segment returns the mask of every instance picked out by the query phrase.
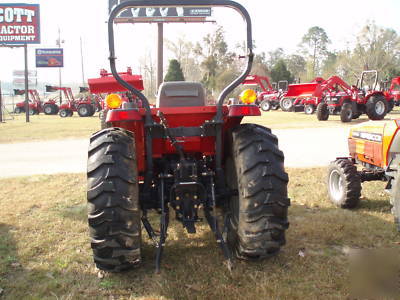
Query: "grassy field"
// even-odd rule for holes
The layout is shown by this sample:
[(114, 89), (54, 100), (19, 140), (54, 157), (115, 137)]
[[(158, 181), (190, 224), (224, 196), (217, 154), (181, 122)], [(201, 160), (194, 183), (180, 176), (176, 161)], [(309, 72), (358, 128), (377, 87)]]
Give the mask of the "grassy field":
[(0, 123), (0, 143), (30, 142), (32, 141), (49, 140), (71, 138), (87, 138), (94, 132), (100, 129), (100, 122), (96, 113), (93, 117), (82, 118), (75, 114), (74, 117), (62, 118), (57, 115), (52, 116), (42, 114), (38, 115), (30, 116), (30, 123), (25, 123), (25, 115), (15, 115), (13, 120), (8, 120), (4, 123)]
[[(75, 114), (72, 118), (60, 118), (58, 115), (54, 116), (40, 115), (31, 116), (31, 122), (26, 124), (24, 115), (18, 115), (14, 116), (14, 120), (8, 120), (4, 123), (0, 123), (0, 143), (7, 143), (24, 142), (70, 138), (88, 138), (94, 132), (99, 130), (100, 122), (97, 115), (87, 118), (81, 118)], [(321, 122), (316, 119), (316, 115), (307, 115), (303, 113), (299, 113), (276, 111), (263, 112), (261, 117), (248, 117), (243, 120), (247, 123), (256, 123), (274, 129), (287, 129), (306, 128), (351, 126), (357, 123), (369, 120), (365, 115), (350, 123), (341, 123), (339, 116), (331, 116), (329, 120), (325, 122)], [(396, 110), (390, 114), (387, 118), (395, 118), (400, 115), (400, 111)]]
[(93, 265), (87, 230), (85, 201), (85, 175), (55, 175), (5, 179), (1, 180), (0, 209), (0, 298), (9, 299), (350, 299), (349, 256), (353, 249), (399, 248), (400, 238), (394, 226), (387, 195), (383, 193), (384, 183), (368, 183), (364, 185), (361, 208), (352, 211), (335, 208), (328, 202), (325, 186), (325, 168), (288, 170), (290, 177), (289, 193), (292, 200), (290, 211), (290, 227), (287, 233), (287, 244), (277, 257), (257, 263), (247, 263), (236, 261), (233, 271), (229, 273), (223, 263), (223, 257), (206, 225), (201, 225), (196, 235), (188, 236), (183, 230), (181, 225), (173, 222), (170, 228), (161, 275), (155, 275), (153, 262), (154, 252), (148, 239), (144, 238), (143, 263), (140, 268), (121, 274), (106, 274), (100, 277)]

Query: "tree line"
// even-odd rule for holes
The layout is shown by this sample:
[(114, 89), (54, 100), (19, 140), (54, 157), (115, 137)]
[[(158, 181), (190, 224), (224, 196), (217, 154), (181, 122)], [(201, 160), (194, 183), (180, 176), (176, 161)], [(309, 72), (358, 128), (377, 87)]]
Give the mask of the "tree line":
[[(394, 29), (380, 27), (373, 22), (368, 22), (355, 36), (354, 43), (341, 50), (330, 50), (333, 46), (329, 37), (323, 28), (316, 26), (310, 28), (299, 41), (298, 50), (295, 54), (285, 53), (281, 47), (267, 52), (255, 48), (255, 55), (252, 74), (270, 77), (272, 82), (287, 80), (291, 83), (296, 82), (308, 82), (317, 77), (327, 78), (333, 75), (338, 75), (350, 84), (355, 83), (360, 73), (364, 70), (378, 70), (381, 80), (387, 80), (400, 75), (400, 37)], [(238, 57), (246, 52), (245, 44), (237, 44), (233, 49), (229, 49), (222, 26), (218, 27), (215, 31), (206, 35), (201, 42), (192, 42), (181, 36), (177, 41), (166, 41), (166, 46), (175, 58), (171, 60), (165, 81), (178, 80), (199, 81), (203, 83), (209, 95), (215, 96), (243, 70), (245, 61)], [(146, 87), (145, 91), (150, 97), (155, 95), (157, 89), (155, 82), (155, 63), (150, 58), (141, 60), (141, 68), (145, 81)]]

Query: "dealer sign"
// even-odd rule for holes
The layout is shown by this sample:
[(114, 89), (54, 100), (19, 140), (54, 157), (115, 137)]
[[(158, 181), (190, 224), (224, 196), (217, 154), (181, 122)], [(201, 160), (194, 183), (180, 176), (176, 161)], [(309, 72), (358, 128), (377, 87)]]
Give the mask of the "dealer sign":
[(40, 13), (39, 4), (20, 4), (10, 3), (8, 4), (0, 4), (0, 44), (40, 44)]

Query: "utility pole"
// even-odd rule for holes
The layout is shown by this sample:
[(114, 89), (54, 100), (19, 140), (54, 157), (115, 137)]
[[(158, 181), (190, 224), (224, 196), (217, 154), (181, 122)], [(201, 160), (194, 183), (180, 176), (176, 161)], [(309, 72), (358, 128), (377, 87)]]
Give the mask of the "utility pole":
[(83, 86), (85, 86), (85, 82), (84, 69), (84, 65), (83, 52), (82, 41), (82, 37), (80, 37), (80, 46), (81, 60), (81, 64), (82, 76), (82, 80)]
[(26, 118), (26, 122), (30, 122), (30, 120), (29, 113), (30, 115), (29, 108), (29, 102), (28, 83), (28, 56), (27, 51), (28, 47), (27, 44), (24, 44), (24, 48), (25, 66), (25, 71), (24, 69), (25, 75), (25, 106)]
[(158, 38), (157, 57), (157, 87), (156, 91), (158, 91), (158, 89), (163, 82), (163, 24), (164, 23), (161, 22), (157, 23), (158, 27)]
[[(58, 70), (59, 68), (59, 88), (60, 88), (59, 93), (60, 105), (62, 102), (62, 89), (61, 91), (62, 84), (61, 69), (59, 66)], [(58, 38), (56, 42), (56, 43), (59, 49), (60, 47), (61, 49), (61, 43), (65, 43), (64, 42), (61, 38), (60, 28), (58, 28)]]

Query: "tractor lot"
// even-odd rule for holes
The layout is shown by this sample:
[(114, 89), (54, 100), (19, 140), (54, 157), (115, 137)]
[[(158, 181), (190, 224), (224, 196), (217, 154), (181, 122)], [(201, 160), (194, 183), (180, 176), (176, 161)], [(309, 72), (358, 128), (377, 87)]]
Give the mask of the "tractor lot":
[[(32, 124), (25, 125), (22, 117), (0, 125), (0, 177), (9, 177), (23, 174), (58, 173), (62, 174), (6, 178), (1, 179), (0, 209), (0, 298), (9, 299), (249, 299), (337, 299), (350, 298), (352, 285), (349, 263), (357, 249), (400, 249), (400, 238), (394, 227), (388, 197), (384, 192), (384, 182), (364, 183), (361, 208), (351, 211), (337, 209), (329, 202), (325, 187), (325, 167), (299, 168), (300, 167), (323, 166), (346, 150), (346, 136), (349, 125), (344, 126), (338, 121), (318, 122), (315, 117), (302, 114), (270, 112), (257, 119), (258, 123), (271, 126), (280, 139), (280, 146), (284, 150), (290, 179), (289, 192), (292, 204), (289, 210), (290, 227), (287, 233), (287, 244), (278, 256), (259, 263), (236, 262), (231, 274), (223, 264), (223, 257), (211, 233), (205, 224), (201, 225), (196, 236), (188, 236), (175, 220), (170, 228), (161, 275), (154, 275), (153, 257), (154, 253), (151, 243), (144, 234), (143, 263), (139, 269), (121, 274), (99, 274), (93, 265), (87, 229), (85, 198), (86, 180), (85, 167), (87, 137), (100, 126), (98, 118), (65, 118), (42, 116), (32, 116)], [(399, 289), (385, 287), (387, 299), (396, 299)], [(375, 270), (368, 264), (364, 264), (368, 271)], [(363, 287), (371, 286), (366, 277)], [(379, 295), (371, 299), (383, 298)]]

